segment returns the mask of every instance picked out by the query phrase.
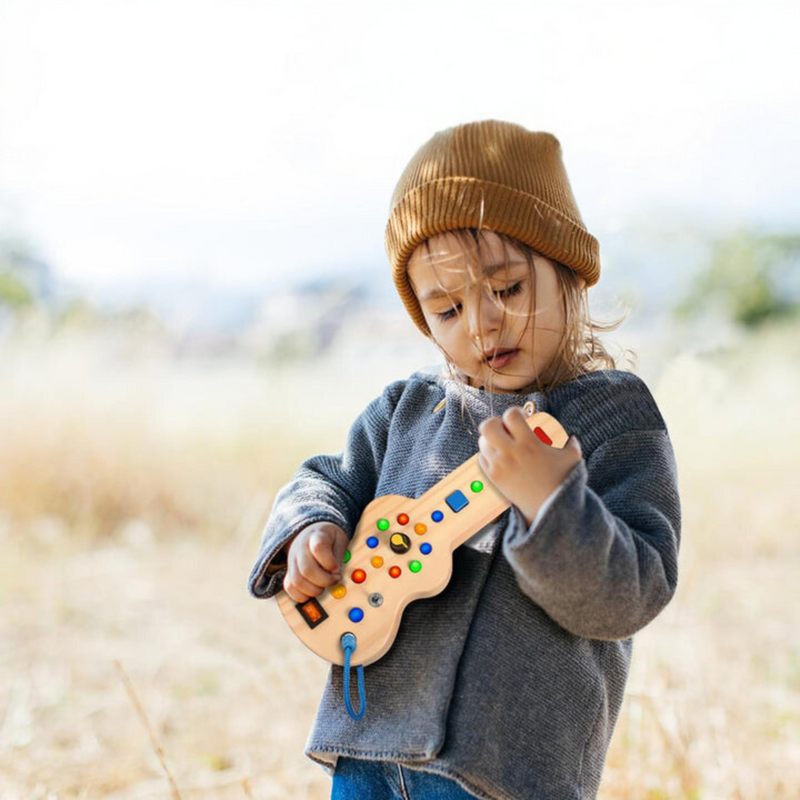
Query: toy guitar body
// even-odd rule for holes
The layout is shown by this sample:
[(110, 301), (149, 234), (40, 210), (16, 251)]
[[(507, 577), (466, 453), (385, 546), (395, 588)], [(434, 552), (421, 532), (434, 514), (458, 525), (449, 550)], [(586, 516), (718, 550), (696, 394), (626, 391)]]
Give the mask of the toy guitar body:
[[(351, 666), (367, 665), (380, 659), (390, 648), (396, 636), (404, 608), (414, 600), (439, 594), (447, 585), (451, 576), (454, 550), (509, 507), (510, 503), (491, 484), (479, 464), (477, 453), (416, 499), (395, 495), (385, 495), (374, 499), (365, 509), (356, 528), (344, 560), (342, 581), (303, 603), (297, 603), (282, 590), (277, 596), (277, 602), (290, 627), (307, 647), (328, 662), (345, 665), (342, 636), (350, 631), (356, 637), (357, 646), (350, 661)], [(544, 412), (536, 412), (534, 403), (530, 401), (523, 407), (528, 425), (544, 443), (560, 449), (565, 446), (568, 436), (556, 419)]]

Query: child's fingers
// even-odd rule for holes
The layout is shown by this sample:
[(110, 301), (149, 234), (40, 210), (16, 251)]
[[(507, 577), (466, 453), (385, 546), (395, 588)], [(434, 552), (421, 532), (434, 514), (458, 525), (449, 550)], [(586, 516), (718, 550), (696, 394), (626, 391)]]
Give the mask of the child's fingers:
[(318, 596), (323, 590), (319, 587), (314, 587), (295, 572), (289, 573), (284, 577), (283, 586), (284, 591), (296, 602), (300, 603), (304, 602), (313, 596)]
[(349, 540), (346, 534), (340, 529), (336, 533), (333, 550), (337, 565), (337, 569), (341, 572), (344, 561), (345, 554), (349, 545)]
[[(309, 549), (317, 563), (319, 565), (330, 574), (338, 575), (340, 572), (340, 563), (334, 550), (334, 543), (335, 535), (328, 531), (315, 531), (311, 536), (309, 540)], [(307, 576), (312, 579), (311, 575)], [(344, 554), (342, 551), (342, 559)]]
[(576, 435), (572, 434), (569, 438), (567, 442), (567, 446), (574, 448), (582, 457), (582, 447), (580, 441)]
[(314, 587), (323, 588), (330, 586), (340, 578), (338, 572), (333, 573), (322, 566), (319, 562), (315, 554), (311, 551), (310, 542), (297, 553), (296, 568), (297, 574)]
[(291, 584), (299, 591), (311, 596), (318, 596), (326, 588), (338, 582), (339, 578), (322, 569), (309, 554), (305, 559), (299, 558), (296, 564), (288, 569), (287, 576)]

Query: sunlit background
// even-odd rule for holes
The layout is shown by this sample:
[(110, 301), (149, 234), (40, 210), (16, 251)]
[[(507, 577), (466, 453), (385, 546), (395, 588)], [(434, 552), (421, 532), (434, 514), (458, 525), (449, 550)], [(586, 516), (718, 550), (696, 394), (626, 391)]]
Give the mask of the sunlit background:
[(601, 241), (602, 277), (588, 297), (600, 320), (630, 316), (607, 340), (619, 363), (644, 378), (663, 412), (677, 454), (684, 518), (680, 590), (664, 613), (637, 636), (633, 670), (604, 775), (600, 799), (794, 798), (800, 795), (800, 516), (794, 501), (800, 427), (794, 412), (800, 386), (800, 166), (795, 141), (800, 125), (800, 76), (796, 58), (797, 12), (793, 3), (654, 2), (332, 3), (0, 0), (0, 798), (326, 798), (331, 780), (301, 753), (328, 670), (292, 636), (273, 603), (249, 599), (243, 587), (275, 494), (306, 456), (340, 450), (353, 417), (389, 382), (439, 360), (406, 315), (392, 285), (382, 239), (392, 190), (411, 155), (435, 132), (465, 121), (498, 118), (556, 134), (585, 225)]

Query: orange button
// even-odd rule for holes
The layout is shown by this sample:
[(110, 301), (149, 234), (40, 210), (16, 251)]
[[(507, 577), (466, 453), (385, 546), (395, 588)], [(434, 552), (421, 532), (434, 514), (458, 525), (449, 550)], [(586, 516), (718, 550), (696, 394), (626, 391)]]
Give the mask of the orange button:
[(320, 610), (316, 602), (308, 601), (302, 606), (303, 615), (304, 614), (310, 622), (315, 623), (319, 621), (322, 617)]
[(371, 563), (373, 567), (378, 568), (382, 567), (384, 562), (383, 558), (379, 556), (376, 556), (371, 559)]
[(403, 513), (402, 513), (398, 515), (397, 520), (400, 525), (404, 525), (408, 523), (409, 522), (409, 518), (407, 514)]
[(427, 529), (426, 525), (422, 523), (417, 523), (414, 528), (415, 532), (419, 535), (426, 533)]
[(389, 573), (392, 578), (396, 578), (400, 576), (401, 572), (401, 571), (400, 567), (394, 566), (390, 568)]
[(351, 577), (354, 582), (359, 584), (364, 582), (366, 578), (366, 574), (364, 570), (360, 569), (356, 569), (352, 574)]
[(346, 592), (346, 588), (341, 584), (338, 584), (331, 588), (331, 594), (335, 599), (340, 599), (345, 596)]

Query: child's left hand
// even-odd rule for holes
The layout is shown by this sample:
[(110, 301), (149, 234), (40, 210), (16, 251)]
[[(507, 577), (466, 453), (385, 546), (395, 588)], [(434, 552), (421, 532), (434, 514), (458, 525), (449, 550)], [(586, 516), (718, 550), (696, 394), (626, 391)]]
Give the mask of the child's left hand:
[(560, 449), (546, 444), (540, 440), (529, 426), (521, 407), (514, 407), (507, 410), (502, 417), (491, 417), (480, 424), (479, 451), (478, 462), (487, 476), (502, 495), (518, 508), (530, 527), (541, 505), (562, 482), (582, 458), (582, 451), (577, 437), (571, 435), (564, 448)]

